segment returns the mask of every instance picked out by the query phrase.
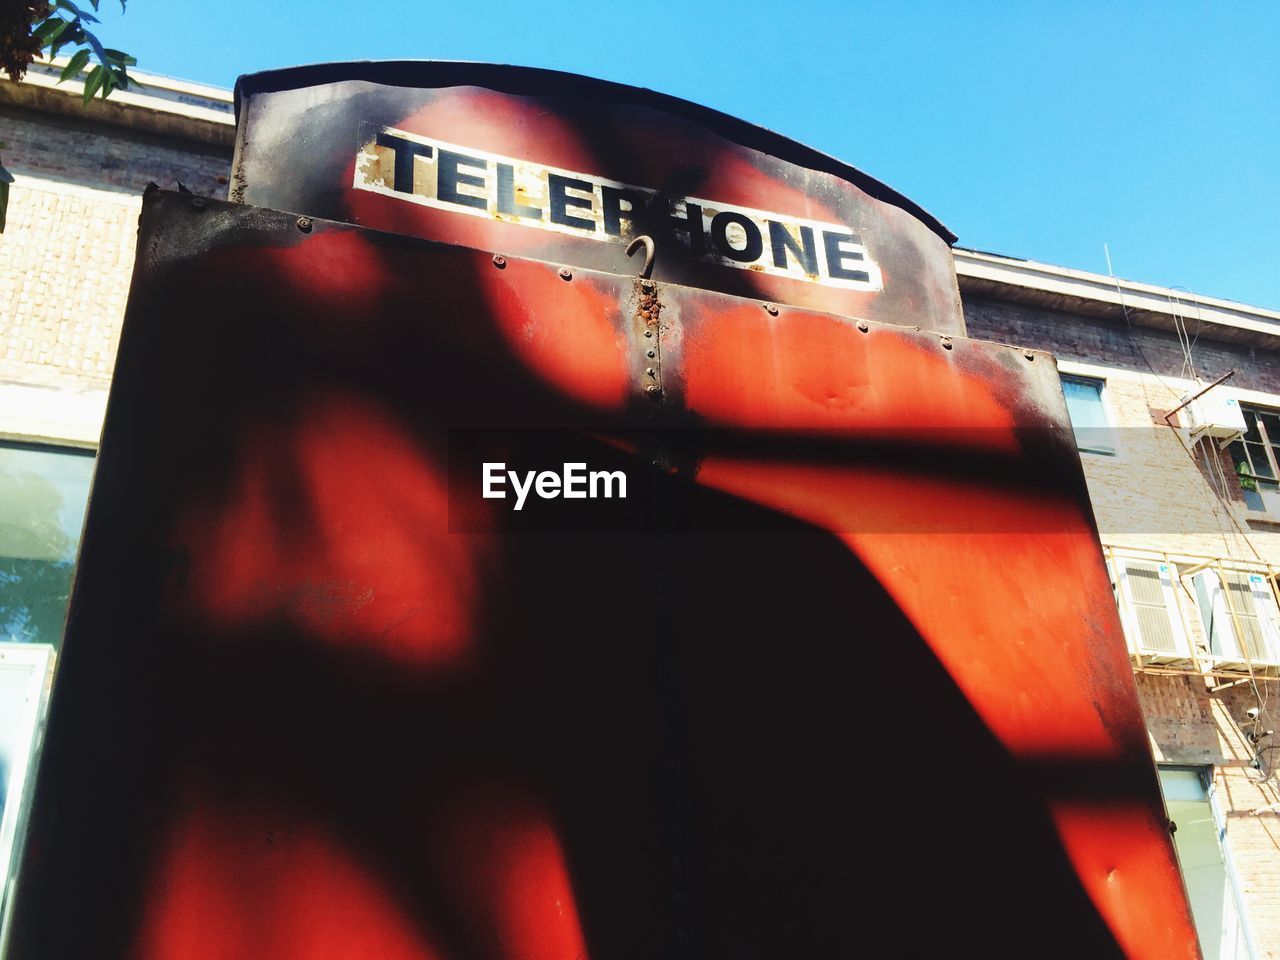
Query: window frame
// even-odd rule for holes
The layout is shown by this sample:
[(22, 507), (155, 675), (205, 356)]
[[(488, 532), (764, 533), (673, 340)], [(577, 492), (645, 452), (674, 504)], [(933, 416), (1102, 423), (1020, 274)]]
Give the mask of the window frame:
[[(1241, 402), (1240, 407), (1247, 420), (1250, 416), (1261, 440), (1249, 441), (1242, 437), (1229, 443), (1226, 448), (1234, 476), (1239, 477), (1237, 456), (1234, 448), (1239, 445), (1254, 485), (1253, 489), (1242, 487), (1245, 503), (1250, 512), (1280, 519), (1280, 436), (1271, 438), (1261, 414), (1280, 417), (1280, 408), (1270, 408), (1260, 405)], [(1260, 444), (1267, 459), (1266, 465), (1275, 479), (1268, 479), (1260, 474), (1250, 451), (1250, 444)], [(1261, 484), (1272, 484), (1274, 489), (1264, 489)]]
[[(1082, 445), (1077, 426), (1070, 419), (1070, 403), (1067, 403), (1068, 417), (1071, 425), (1077, 451), (1081, 454), (1087, 453), (1095, 456), (1116, 457), (1120, 456), (1121, 450), (1118, 434), (1115, 428), (1115, 420), (1108, 395), (1108, 381), (1106, 377), (1076, 372), (1060, 364), (1059, 371), (1060, 384), (1070, 381), (1080, 384), (1097, 387), (1099, 402), (1105, 424), (1105, 429), (1110, 433), (1112, 441), (1109, 448)], [(1064, 388), (1064, 402), (1066, 401)]]
[[(1237, 870), (1233, 848), (1228, 835), (1226, 812), (1219, 798), (1212, 765), (1159, 761), (1155, 764), (1162, 802), (1168, 818), (1172, 821), (1170, 803), (1179, 799), (1170, 797), (1167, 790), (1173, 779), (1165, 780), (1164, 773), (1187, 773), (1196, 775), (1204, 798), (1189, 802), (1207, 804), (1217, 836), (1217, 846), (1223, 862), (1225, 885), (1224, 893), (1230, 894), (1230, 904), (1239, 938), (1234, 955), (1239, 956), (1241, 952), (1251, 960), (1260, 956), (1254, 939), (1252, 925), (1244, 894), (1244, 888)], [(1172, 840), (1180, 873), (1186, 882), (1186, 876), (1176, 832)], [(1218, 945), (1222, 946), (1228, 932), (1224, 926), (1220, 929)], [(1203, 941), (1203, 933), (1196, 924), (1197, 939)]]

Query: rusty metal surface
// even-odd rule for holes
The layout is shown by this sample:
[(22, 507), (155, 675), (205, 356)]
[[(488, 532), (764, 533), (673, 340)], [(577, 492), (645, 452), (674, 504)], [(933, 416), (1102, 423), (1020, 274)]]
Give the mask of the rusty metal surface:
[[(12, 959), (454, 958), (852, 957), (887, 937), (892, 957), (1198, 957), (1117, 616), (1051, 356), (616, 274), (495, 255), (287, 214), (154, 192), (145, 200), (138, 263), (106, 422), (15, 918)], [(619, 467), (635, 481), (621, 513), (578, 512), (586, 526), (520, 519), (504, 501), (484, 500), (454, 436), (492, 430), (498, 444)]]
[(963, 335), (964, 325), (946, 228), (910, 201), (863, 173), (785, 138), (711, 110), (648, 91), (556, 72), (479, 64), (403, 62), (335, 64), (251, 75), (237, 84), (238, 135), (231, 196), (235, 200), (483, 249), (621, 273), (626, 243), (634, 234), (650, 234), (657, 242), (655, 279), (881, 321)]

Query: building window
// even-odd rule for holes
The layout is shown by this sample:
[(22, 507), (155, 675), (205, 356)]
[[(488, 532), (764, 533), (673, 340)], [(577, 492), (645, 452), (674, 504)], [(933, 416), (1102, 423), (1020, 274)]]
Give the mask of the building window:
[(1104, 380), (1068, 375), (1062, 375), (1061, 381), (1070, 419), (1079, 451), (1113, 456), (1116, 452), (1114, 432), (1111, 427), (1104, 400)]
[(89, 451), (21, 445), (0, 445), (0, 642), (48, 643), (56, 646), (60, 642), (94, 461)]
[(1276, 483), (1280, 475), (1280, 411), (1241, 406), (1246, 425), (1246, 431), (1242, 439), (1234, 441), (1229, 445), (1229, 451), (1249, 508), (1280, 516), (1280, 484)]
[(1244, 917), (1240, 908), (1240, 897), (1222, 817), (1216, 803), (1209, 769), (1162, 766), (1158, 767), (1160, 783), (1169, 817), (1177, 827), (1173, 838), (1203, 956), (1207, 960), (1250, 960), (1254, 957)]

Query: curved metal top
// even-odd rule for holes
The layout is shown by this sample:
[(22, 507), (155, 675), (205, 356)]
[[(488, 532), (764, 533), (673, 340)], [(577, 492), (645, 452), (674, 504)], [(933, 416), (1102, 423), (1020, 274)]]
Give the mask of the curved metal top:
[(787, 161), (846, 179), (875, 199), (899, 207), (913, 216), (951, 245), (958, 238), (943, 223), (919, 205), (877, 179), (833, 157), (777, 133), (719, 111), (683, 99), (644, 88), (548, 69), (463, 61), (397, 60), (393, 61), (351, 61), (315, 64), (263, 71), (238, 77), (234, 90), (236, 113), (239, 118), (242, 94), (280, 91), (345, 80), (358, 80), (407, 87), (443, 87), (474, 84), (510, 94), (568, 96), (653, 107), (708, 128), (736, 142)]

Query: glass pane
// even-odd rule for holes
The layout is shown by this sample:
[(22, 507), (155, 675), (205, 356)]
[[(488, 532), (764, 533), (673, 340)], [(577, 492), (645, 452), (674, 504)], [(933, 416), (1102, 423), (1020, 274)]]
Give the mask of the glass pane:
[(1238, 472), (1243, 464), (1243, 470), (1249, 473), (1253, 473), (1250, 461), (1245, 444), (1241, 441), (1234, 441), (1228, 446), (1229, 454), (1232, 465)]
[(61, 635), (93, 466), (93, 457), (82, 452), (7, 446), (0, 446), (0, 641), (59, 643)]
[(1197, 932), (1205, 960), (1234, 960), (1247, 954), (1239, 952), (1237, 946), (1242, 940), (1236, 903), (1236, 890), (1231, 882), (1213, 808), (1196, 772), (1162, 769), (1158, 771), (1169, 817), (1177, 826), (1173, 837)]
[(1250, 462), (1253, 468), (1251, 472), (1256, 476), (1261, 477), (1273, 478), (1275, 475), (1266, 456), (1265, 445), (1258, 443), (1246, 443), (1245, 446), (1248, 452)]
[[(1250, 503), (1250, 509), (1259, 509), (1275, 517), (1280, 517), (1280, 487), (1273, 483), (1259, 483), (1259, 489), (1256, 495), (1259, 501), (1257, 507)], [(1248, 496), (1245, 503), (1249, 503)]]
[(1258, 420), (1265, 431), (1270, 444), (1274, 447), (1280, 446), (1280, 415), (1272, 412), (1262, 413), (1258, 413)]
[(1255, 441), (1260, 439), (1257, 423), (1257, 412), (1249, 408), (1241, 407), (1246, 425), (1245, 439)]
[(1070, 419), (1079, 449), (1098, 452), (1114, 452), (1114, 439), (1111, 434), (1101, 396), (1102, 382), (1063, 377), (1062, 385)]

